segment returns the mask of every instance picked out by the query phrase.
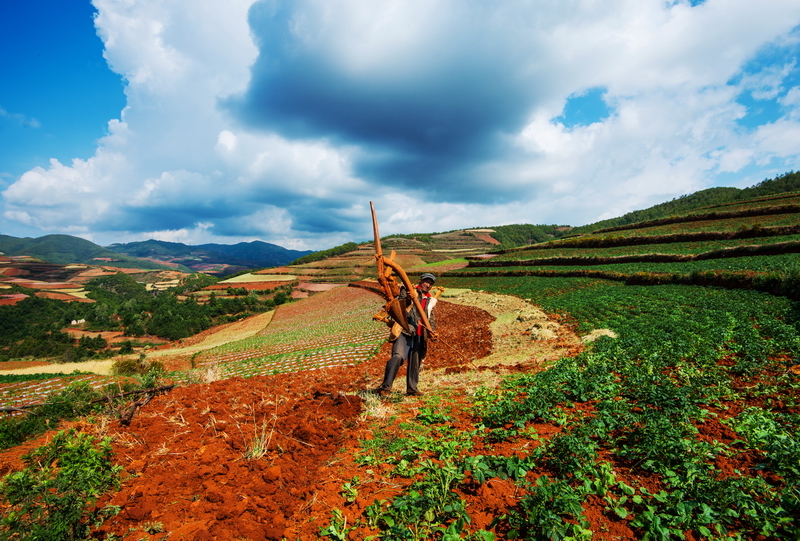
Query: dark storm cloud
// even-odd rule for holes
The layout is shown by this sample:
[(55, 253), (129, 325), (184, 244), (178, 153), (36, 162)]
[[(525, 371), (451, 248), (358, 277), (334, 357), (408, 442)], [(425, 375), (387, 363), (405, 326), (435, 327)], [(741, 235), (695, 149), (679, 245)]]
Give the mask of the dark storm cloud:
[(352, 69), (348, 62), (359, 63), (357, 52), (345, 59), (333, 52), (337, 35), (328, 28), (322, 28), (325, 37), (311, 43), (298, 36), (295, 22), (302, 3), (281, 3), (276, 10), (274, 3), (258, 2), (250, 11), (250, 24), (259, 48), (259, 56), (252, 69), (251, 84), (244, 96), (228, 103), (243, 123), (292, 138), (326, 138), (341, 144), (354, 144), (365, 152), (356, 164), (356, 174), (372, 182), (448, 192), (450, 199), (469, 201), (478, 197), (474, 190), (451, 190), (479, 182), (466, 172), (466, 166), (496, 157), (497, 135), (518, 130), (524, 124), (536, 90), (531, 84), (530, 72), (522, 78), (519, 66), (511, 65), (503, 40), (480, 27), (481, 9), (459, 9), (441, 34), (430, 37), (429, 50), (423, 51), (411, 46), (406, 55), (387, 50), (386, 63), (364, 69)]

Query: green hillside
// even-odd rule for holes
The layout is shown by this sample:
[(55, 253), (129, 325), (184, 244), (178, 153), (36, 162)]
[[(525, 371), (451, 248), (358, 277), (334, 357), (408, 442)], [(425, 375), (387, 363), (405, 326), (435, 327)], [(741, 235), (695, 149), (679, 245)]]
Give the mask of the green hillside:
[(800, 172), (790, 172), (771, 179), (767, 179), (751, 187), (743, 189), (728, 187), (720, 187), (708, 189), (682, 196), (671, 201), (665, 202), (646, 209), (634, 211), (619, 217), (578, 227), (573, 230), (571, 234), (582, 234), (600, 229), (609, 228), (672, 216), (686, 214), (697, 209), (710, 209), (760, 198), (768, 198), (773, 195), (800, 191)]
[(596, 230), (593, 234), (578, 236), (514, 249), (497, 251), (492, 258), (474, 258), (459, 275), (522, 277), (581, 276), (640, 284), (668, 284), (713, 285), (730, 288), (755, 289), (788, 296), (796, 299), (800, 298), (800, 259), (796, 255), (800, 250), (800, 194), (783, 194), (779, 205), (764, 205), (764, 199), (741, 201), (723, 211), (689, 214)]
[(132, 267), (146, 269), (166, 269), (171, 268), (164, 265), (119, 254), (81, 238), (68, 235), (48, 235), (37, 238), (18, 238), (0, 234), (0, 251), (8, 256), (20, 256), (25, 255), (34, 257), (50, 263), (62, 265), (75, 264), (103, 265), (119, 267)]

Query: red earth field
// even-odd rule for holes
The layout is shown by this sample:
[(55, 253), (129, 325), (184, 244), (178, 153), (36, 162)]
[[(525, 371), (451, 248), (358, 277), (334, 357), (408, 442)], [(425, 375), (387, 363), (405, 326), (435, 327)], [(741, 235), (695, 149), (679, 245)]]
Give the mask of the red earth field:
[[(385, 439), (405, 436), (401, 424), (415, 417), (431, 395), (443, 396), (455, 430), (473, 430), (475, 421), (468, 412), (469, 391), (476, 385), (511, 372), (539, 370), (546, 353), (534, 355), (524, 362), (491, 365), (482, 362), (500, 342), (520, 338), (490, 333), (491, 314), (479, 308), (442, 301), (437, 309), (441, 340), (433, 344), (419, 385), (426, 394), (421, 397), (404, 397), (404, 372), (395, 383), (395, 394), (382, 402), (364, 392), (378, 386), (389, 351), (387, 343), (372, 360), (353, 367), (333, 367), (296, 373), (182, 386), (152, 400), (138, 412), (128, 427), (116, 421), (72, 424), (80, 429), (112, 438), (116, 460), (124, 469), (121, 491), (102, 497), (97, 506), (118, 505), (121, 511), (98, 528), (92, 536), (101, 539), (115, 535), (127, 540), (161, 539), (180, 540), (239, 540), (320, 539), (320, 528), (329, 525), (334, 508), (341, 511), (349, 526), (364, 518), (364, 509), (376, 500), (393, 498), (414, 480), (388, 476), (391, 466), (380, 464), (367, 468), (354, 462), (361, 442), (375, 439), (378, 430)], [(480, 485), (468, 475), (458, 489), (472, 520), (468, 530), (487, 529), (504, 539), (509, 526), (492, 521), (516, 506), (524, 491), (512, 482), (496, 478)], [(605, 511), (603, 502), (599, 497), (584, 507), (596, 539), (637, 540), (627, 521)], [(576, 354), (582, 347), (565, 325), (544, 347), (563, 354)], [(20, 455), (45, 441), (48, 436), (0, 455), (0, 472), (21, 468)], [(635, 476), (625, 464), (614, 464), (619, 479), (657, 492), (659, 480)], [(492, 444), (490, 453), (524, 456), (537, 441)], [(730, 473), (752, 467), (761, 457), (751, 455), (726, 457), (722, 470)], [(701, 437), (725, 441), (737, 436), (715, 420), (700, 428)], [(358, 497), (348, 502), (342, 493), (342, 485), (356, 476), (360, 477)], [(535, 425), (536, 432), (544, 441), (562, 429), (553, 425)], [(379, 532), (362, 526), (349, 533), (349, 539), (364, 539)], [(488, 443), (476, 437), (470, 454), (489, 453)], [(580, 414), (592, 415), (592, 405), (576, 404)], [(531, 482), (548, 471), (532, 471), (527, 476)], [(385, 408), (383, 416), (367, 409)], [(253, 446), (259, 439), (262, 443), (260, 451)]]

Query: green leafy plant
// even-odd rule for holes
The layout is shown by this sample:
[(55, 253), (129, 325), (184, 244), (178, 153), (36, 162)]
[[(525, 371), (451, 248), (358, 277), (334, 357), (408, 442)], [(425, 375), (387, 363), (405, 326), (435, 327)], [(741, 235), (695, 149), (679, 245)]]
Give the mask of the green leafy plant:
[(354, 476), (349, 482), (345, 482), (342, 486), (341, 494), (349, 504), (350, 503), (355, 502), (358, 497), (358, 487), (360, 483), (360, 479), (359, 476)]
[(111, 447), (109, 438), (96, 443), (92, 436), (71, 430), (57, 433), (50, 442), (23, 457), (27, 467), (21, 471), (9, 474), (0, 484), (0, 496), (9, 504), (0, 522), (8, 538), (36, 541), (60, 541), (84, 538), (98, 512), (88, 510), (103, 493), (118, 486), (121, 467), (113, 465)]
[(582, 508), (583, 495), (579, 488), (574, 488), (566, 480), (553, 480), (546, 476), (541, 476), (531, 488), (528, 494), (521, 499), (519, 509), (511, 513), (508, 519), (512, 529), (509, 533), (510, 538), (538, 539), (587, 541), (593, 537)]
[(347, 520), (340, 509), (334, 508), (332, 511), (332, 517), (329, 525), (325, 527), (321, 527), (319, 533), (321, 537), (327, 538), (339, 541), (346, 541), (348, 538), (348, 534), (353, 528), (347, 528)]
[(387, 538), (417, 540), (430, 539), (440, 534), (443, 539), (460, 539), (466, 525), (471, 521), (466, 509), (466, 505), (452, 489), (463, 479), (463, 472), (459, 466), (447, 461), (439, 463), (428, 460), (423, 460), (420, 469), (421, 480), (414, 483), (403, 493), (390, 502), (386, 500), (377, 501), (365, 510), (370, 526), (380, 528)]

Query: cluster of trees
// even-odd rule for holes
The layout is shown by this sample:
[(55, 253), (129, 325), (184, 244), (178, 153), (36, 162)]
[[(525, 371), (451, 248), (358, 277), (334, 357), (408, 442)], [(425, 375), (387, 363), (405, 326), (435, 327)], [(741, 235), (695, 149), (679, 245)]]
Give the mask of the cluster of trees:
[(560, 238), (571, 232), (566, 226), (550, 225), (512, 224), (513, 225), (497, 226), (491, 227), (495, 232), (491, 235), (502, 244), (497, 249), (506, 249), (544, 242)]
[[(544, 242), (562, 237), (570, 233), (569, 226), (521, 224), (512, 224), (499, 226), (489, 226), (484, 228), (493, 230), (492, 237), (501, 242), (497, 249), (506, 249)], [(393, 234), (384, 238), (403, 238), (415, 240), (431, 244), (436, 236), (444, 233), (427, 233), (429, 234)], [(444, 232), (451, 233), (459, 230)], [(463, 233), (469, 236), (470, 233)]]
[[(218, 324), (237, 320), (253, 314), (270, 310), (290, 299), (290, 286), (278, 287), (271, 299), (263, 299), (255, 291), (231, 298), (211, 296), (206, 304), (198, 304), (193, 297), (181, 301), (178, 297), (216, 282), (217, 278), (199, 274), (190, 276), (179, 286), (163, 292), (150, 291), (128, 275), (119, 273), (95, 279), (86, 284), (87, 294), (95, 303), (66, 303), (61, 301), (36, 297), (31, 290), (16, 288), (20, 292), (28, 293), (29, 297), (13, 306), (0, 306), (0, 361), (25, 357), (56, 357), (67, 363), (112, 354), (107, 348), (107, 342), (101, 337), (84, 337), (76, 341), (61, 330), (75, 320), (85, 320), (90, 331), (123, 331), (127, 336), (140, 337), (150, 335), (173, 340), (188, 337)], [(126, 351), (132, 349), (129, 343), (121, 346)]]
[(315, 252), (301, 257), (291, 262), (290, 265), (297, 265), (314, 262), (347, 253), (358, 249), (358, 244), (354, 242), (350, 242), (325, 250)]

